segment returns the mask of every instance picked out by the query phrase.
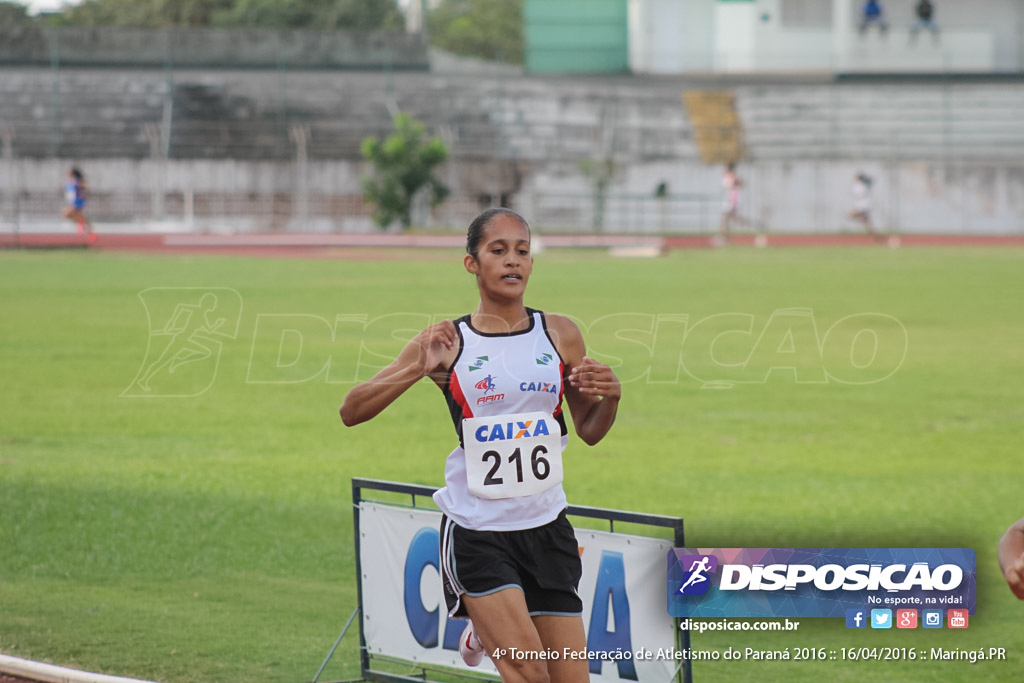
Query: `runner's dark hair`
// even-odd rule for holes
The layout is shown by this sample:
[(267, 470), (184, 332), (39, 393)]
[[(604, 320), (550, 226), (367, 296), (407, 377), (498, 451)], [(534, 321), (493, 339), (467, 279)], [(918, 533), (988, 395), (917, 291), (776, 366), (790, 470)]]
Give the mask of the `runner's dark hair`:
[(530, 227), (526, 220), (517, 213), (507, 208), (498, 207), (488, 209), (479, 214), (471, 223), (468, 229), (467, 234), (466, 251), (475, 259), (477, 259), (479, 247), (481, 241), (485, 230), (493, 218), (499, 215), (505, 215), (513, 217), (521, 223), (530, 234)]

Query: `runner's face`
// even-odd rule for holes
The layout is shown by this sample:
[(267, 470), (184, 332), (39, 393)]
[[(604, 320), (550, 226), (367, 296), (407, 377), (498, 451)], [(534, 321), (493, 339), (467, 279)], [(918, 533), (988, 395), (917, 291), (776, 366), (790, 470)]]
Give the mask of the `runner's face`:
[(466, 256), (465, 262), (467, 270), (477, 276), (478, 285), (482, 292), (492, 293), (502, 298), (523, 296), (532, 269), (533, 261), (530, 251), (530, 234), (523, 224), (513, 217), (505, 215), (497, 215), (486, 228), (475, 260), (470, 254)]

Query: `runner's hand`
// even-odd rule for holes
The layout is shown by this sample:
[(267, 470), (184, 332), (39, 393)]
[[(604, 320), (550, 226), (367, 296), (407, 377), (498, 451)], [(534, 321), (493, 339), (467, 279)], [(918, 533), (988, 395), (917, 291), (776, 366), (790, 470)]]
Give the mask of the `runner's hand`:
[(607, 398), (619, 399), (621, 395), (621, 385), (616, 375), (609, 366), (599, 363), (584, 355), (582, 363), (571, 370), (568, 379), (570, 384), (582, 394)]
[(447, 353), (454, 347), (458, 340), (458, 336), (454, 323), (450, 320), (445, 320), (429, 326), (411, 340), (419, 349), (418, 360), (421, 371), (424, 376), (428, 375), (442, 365)]
[(1024, 600), (1024, 555), (1022, 555), (1006, 570), (1005, 577), (1010, 588), (1017, 598)]

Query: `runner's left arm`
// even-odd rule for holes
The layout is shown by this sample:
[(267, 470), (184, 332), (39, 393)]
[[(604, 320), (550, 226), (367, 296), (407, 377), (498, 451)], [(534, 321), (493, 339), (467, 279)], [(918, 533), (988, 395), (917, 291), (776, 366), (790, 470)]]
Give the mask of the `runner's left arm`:
[(615, 420), (621, 393), (621, 385), (613, 370), (607, 365), (599, 363), (586, 355), (586, 348), (582, 335), (577, 326), (568, 319), (561, 316), (549, 316), (549, 330), (552, 334), (557, 348), (566, 366), (565, 398), (578, 436), (589, 445), (597, 444), (609, 431)]

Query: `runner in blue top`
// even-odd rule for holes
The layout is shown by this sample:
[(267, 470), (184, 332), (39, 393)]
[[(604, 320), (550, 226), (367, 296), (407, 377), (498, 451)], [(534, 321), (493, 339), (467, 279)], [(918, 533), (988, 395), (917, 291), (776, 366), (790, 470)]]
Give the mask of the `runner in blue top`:
[[(442, 511), (441, 554), (445, 598), (451, 615), (472, 619), (459, 643), (466, 664), (477, 665), (486, 654), (501, 650), (540, 653), (586, 650), (586, 639), (577, 589), (581, 571), (577, 540), (565, 515), (566, 502), (562, 484), (562, 452), (570, 437), (561, 404), (567, 404), (575, 433), (587, 444), (599, 443), (614, 423), (622, 385), (610, 367), (587, 358), (582, 333), (568, 318), (526, 308), (523, 297), (533, 268), (529, 226), (521, 216), (507, 209), (488, 209), (469, 225), (464, 268), (476, 278), (481, 303), (472, 314), (429, 326), (415, 337), (389, 366), (348, 393), (339, 412), (346, 425), (353, 426), (376, 416), (420, 379), (430, 377), (441, 390), (449, 406), (460, 443), (446, 459), (445, 486), (434, 495)], [(589, 680), (588, 659), (531, 657), (493, 659), (503, 681), (552, 681), (582, 683)]]
[(79, 235), (85, 235), (90, 246), (95, 242), (96, 236), (92, 230), (92, 226), (84, 214), (84, 209), (87, 200), (88, 188), (83, 174), (79, 169), (74, 167), (68, 170), (68, 179), (65, 185), (65, 196), (66, 204), (62, 212), (63, 217), (76, 222), (76, 228)]

